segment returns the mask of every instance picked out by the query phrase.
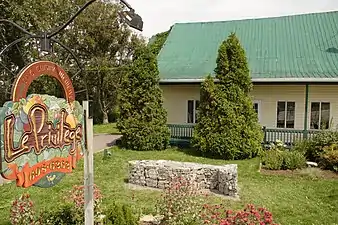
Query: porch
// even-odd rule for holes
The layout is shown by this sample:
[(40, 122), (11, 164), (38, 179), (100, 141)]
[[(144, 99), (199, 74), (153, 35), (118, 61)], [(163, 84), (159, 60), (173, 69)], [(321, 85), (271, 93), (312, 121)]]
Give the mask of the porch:
[[(290, 146), (294, 144), (298, 141), (311, 138), (317, 133), (322, 132), (319, 130), (303, 130), (291, 129), (271, 128), (261, 127), (264, 134), (263, 142), (262, 144), (274, 143), (279, 140), (286, 144)], [(193, 130), (195, 126), (194, 124), (168, 124), (169, 130), (170, 128), (171, 138), (170, 143), (173, 145), (179, 145), (188, 146), (193, 135)]]

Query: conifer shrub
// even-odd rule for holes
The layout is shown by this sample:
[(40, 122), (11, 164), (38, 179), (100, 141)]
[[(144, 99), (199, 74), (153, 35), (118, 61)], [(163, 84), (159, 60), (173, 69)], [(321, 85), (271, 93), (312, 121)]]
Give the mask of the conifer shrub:
[(217, 82), (209, 75), (202, 85), (201, 92), (199, 114), (199, 121), (195, 128), (192, 142), (193, 146), (203, 154), (226, 159), (243, 159), (255, 157), (261, 148), (261, 144), (263, 137), (262, 130), (258, 122), (258, 118), (253, 106), (253, 102), (250, 93), (252, 89), (252, 84), (249, 72), (248, 65), (244, 50), (241, 46), (236, 36), (233, 32), (219, 47), (215, 71)]
[(169, 144), (170, 132), (166, 124), (167, 122), (167, 113), (163, 106), (163, 99), (162, 92), (159, 85), (159, 72), (157, 66), (156, 56), (151, 52), (149, 48), (141, 48), (136, 51), (130, 70), (124, 78), (122, 84), (121, 93), (119, 97), (120, 107), (120, 117), (117, 123), (117, 126), (122, 135), (122, 146), (128, 149), (144, 151), (149, 150), (165, 150)]

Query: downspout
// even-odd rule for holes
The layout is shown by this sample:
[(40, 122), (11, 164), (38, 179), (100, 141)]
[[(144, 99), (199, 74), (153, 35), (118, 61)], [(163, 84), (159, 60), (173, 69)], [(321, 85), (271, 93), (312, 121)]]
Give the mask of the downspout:
[(304, 123), (303, 138), (306, 139), (308, 138), (308, 108), (309, 92), (309, 84), (306, 84), (305, 97), (305, 110)]

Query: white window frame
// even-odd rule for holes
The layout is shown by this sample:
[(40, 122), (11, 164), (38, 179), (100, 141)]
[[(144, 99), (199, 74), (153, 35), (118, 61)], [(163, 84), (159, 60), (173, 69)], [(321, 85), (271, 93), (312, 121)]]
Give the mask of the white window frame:
[[(297, 101), (293, 100), (278, 100), (276, 101), (275, 112), (275, 127), (278, 129), (296, 129), (296, 115)], [(287, 103), (290, 102), (294, 102), (295, 104), (294, 121), (294, 128), (286, 128), (286, 124), (287, 108)], [(284, 127), (282, 128), (278, 128), (277, 125), (278, 118), (277, 117), (278, 106), (278, 102), (284, 102), (286, 103), (285, 108), (286, 111), (285, 112), (284, 118), (285, 122), (284, 123)]]
[[(308, 120), (309, 122), (308, 126), (310, 130), (321, 130), (321, 117), (322, 109), (321, 111), (322, 105), (322, 103), (329, 103), (330, 107), (329, 114), (329, 124), (328, 129), (330, 129), (331, 118), (332, 112), (332, 103), (330, 101), (320, 100), (319, 101), (313, 100), (314, 101), (310, 101), (308, 112), (309, 112)], [(311, 127), (311, 123), (312, 109), (311, 111), (312, 107), (312, 103), (319, 103), (319, 127), (318, 129), (312, 128)]]
[[(196, 124), (196, 102), (201, 100), (195, 99), (188, 99), (186, 102), (186, 123), (191, 124)], [(189, 123), (188, 120), (188, 109), (189, 111), (188, 105), (189, 101), (193, 101), (193, 123)]]
[(254, 102), (254, 106), (256, 104), (258, 104), (258, 122), (261, 122), (261, 100), (254, 100), (253, 104)]

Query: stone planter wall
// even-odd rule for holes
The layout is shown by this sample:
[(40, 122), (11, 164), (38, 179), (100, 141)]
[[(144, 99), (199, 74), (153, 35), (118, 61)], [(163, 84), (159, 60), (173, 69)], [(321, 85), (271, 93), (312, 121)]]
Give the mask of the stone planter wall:
[(210, 190), (226, 196), (237, 197), (238, 193), (238, 189), (237, 182), (238, 178), (237, 171), (237, 164), (230, 164), (221, 166), (217, 166), (202, 164), (161, 160), (142, 160), (140, 161), (129, 161), (129, 183), (141, 186), (162, 189), (169, 185), (171, 178), (180, 176), (196, 183), (200, 189), (208, 189)]

